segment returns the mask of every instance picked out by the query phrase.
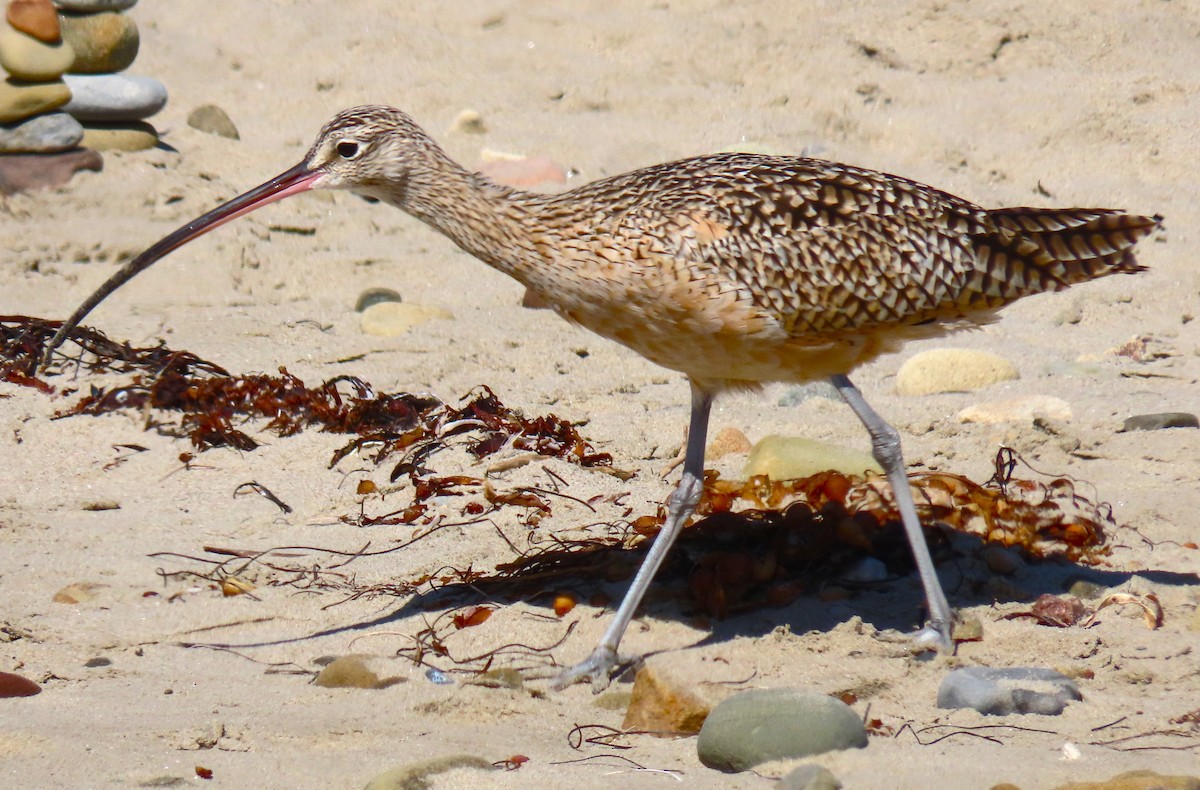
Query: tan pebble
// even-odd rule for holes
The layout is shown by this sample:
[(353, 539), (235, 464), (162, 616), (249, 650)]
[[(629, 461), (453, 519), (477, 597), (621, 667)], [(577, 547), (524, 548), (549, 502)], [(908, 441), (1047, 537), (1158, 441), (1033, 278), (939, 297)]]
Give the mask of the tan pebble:
[(372, 305), (364, 310), (361, 315), (361, 328), (364, 333), (377, 336), (390, 337), (402, 334), (412, 327), (432, 319), (453, 319), (453, 314), (441, 307), (392, 302), (385, 302)]
[(451, 126), (450, 132), (474, 134), (483, 134), (487, 132), (487, 128), (482, 116), (480, 113), (472, 109), (463, 109), (455, 118)]
[(97, 597), (98, 592), (108, 585), (86, 582), (75, 582), (64, 587), (55, 593), (52, 600), (57, 603), (72, 604), (78, 604), (92, 600)]
[(118, 151), (131, 152), (145, 150), (155, 147), (158, 143), (158, 135), (153, 126), (144, 122), (108, 123), (90, 123), (84, 126), (84, 135), (80, 144), (84, 147), (99, 151)]
[(373, 689), (383, 688), (401, 680), (400, 678), (384, 679), (368, 666), (369, 656), (358, 654), (350, 654), (341, 657), (327, 665), (318, 675), (314, 682), (315, 685), (326, 688), (350, 688)]
[(948, 349), (932, 349), (919, 353), (905, 362), (897, 373), (896, 384), (898, 394), (910, 396), (949, 392), (969, 392), (1003, 381), (1019, 378), (1019, 373), (1012, 363), (1000, 356), (986, 352), (967, 349)]
[(53, 44), (60, 40), (61, 34), (57, 12), (51, 0), (10, 0), (7, 7), (6, 16), (7, 21), (14, 29), (27, 34), (45, 43)]
[(102, 511), (117, 510), (122, 507), (116, 500), (96, 500), (86, 502), (82, 504), (81, 509), (85, 511), (96, 512)]
[(13, 78), (35, 82), (54, 80), (58, 78), (69, 69), (75, 58), (75, 52), (65, 40), (51, 44), (40, 41), (11, 27), (5, 25), (0, 27), (0, 66)]
[(127, 14), (108, 11), (93, 14), (63, 15), (60, 19), (63, 40), (73, 48), (75, 55), (69, 71), (78, 74), (103, 74), (119, 72), (129, 67), (135, 60), (140, 46), (140, 36), (134, 19)]
[(0, 123), (8, 123), (47, 112), (67, 103), (71, 97), (70, 91), (61, 79), (57, 79), (44, 82), (27, 82), (8, 78), (0, 82)]
[(713, 460), (727, 455), (747, 453), (751, 450), (753, 445), (742, 431), (736, 428), (728, 427), (718, 433), (706, 450), (706, 458)]
[(990, 424), (1016, 422), (1031, 422), (1036, 416), (1062, 421), (1069, 421), (1073, 415), (1069, 404), (1064, 400), (1056, 397), (1044, 395), (1033, 395), (1019, 398), (977, 404), (963, 409), (956, 416), (956, 420), (961, 423), (971, 423)]

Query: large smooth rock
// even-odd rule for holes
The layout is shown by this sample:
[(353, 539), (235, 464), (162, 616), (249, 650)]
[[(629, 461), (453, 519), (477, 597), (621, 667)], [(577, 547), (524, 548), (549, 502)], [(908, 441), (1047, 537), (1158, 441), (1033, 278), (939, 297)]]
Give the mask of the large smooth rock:
[(1069, 701), (1082, 699), (1082, 694), (1071, 679), (1053, 670), (1042, 668), (1004, 668), (968, 667), (954, 670), (947, 675), (939, 687), (937, 702), (939, 708), (972, 708), (985, 715), (1007, 715), (1015, 713), (1032, 713), (1044, 715), (1059, 715)]
[(142, 121), (133, 121), (122, 123), (112, 123), (90, 122), (85, 126), (82, 141), (82, 146), (101, 151), (121, 151), (130, 152), (150, 149), (158, 145), (158, 135), (154, 127)]
[(896, 379), (897, 391), (902, 395), (923, 395), (948, 392), (969, 392), (1003, 381), (1019, 378), (1019, 373), (1012, 363), (1000, 356), (986, 352), (968, 349), (946, 348), (921, 352), (905, 362), (898, 371)]
[(60, 18), (63, 40), (73, 48), (76, 56), (69, 69), (70, 73), (87, 74), (119, 72), (129, 67), (137, 57), (140, 41), (138, 29), (133, 19), (125, 14), (114, 12), (101, 12), (85, 14), (64, 13)]
[(63, 110), (79, 120), (113, 122), (141, 120), (152, 116), (164, 107), (168, 98), (166, 87), (160, 81), (148, 77), (120, 74), (66, 74), (63, 79), (72, 97)]
[(37, 116), (11, 124), (0, 125), (0, 153), (45, 153), (63, 151), (76, 147), (83, 139), (83, 127), (73, 118), (62, 111)]
[(61, 36), (60, 26), (54, 4), (49, 0), (9, 0), (6, 11), (6, 21), (15, 29), (48, 44), (58, 43)]
[(75, 149), (67, 152), (42, 154), (14, 154), (0, 155), (0, 195), (8, 195), (23, 191), (61, 186), (70, 180), (73, 175), (81, 170), (102, 171), (103, 161), (99, 152), (87, 149)]
[(796, 689), (752, 689), (732, 696), (716, 706), (705, 721), (697, 740), (698, 757), (709, 768), (730, 772), (741, 771), (771, 760), (798, 758), (840, 749), (861, 748), (867, 746), (867, 735), (861, 719), (846, 703), (821, 693)]
[(64, 40), (57, 43), (46, 43), (6, 25), (0, 25), (0, 66), (12, 77), (17, 79), (36, 82), (54, 80), (58, 78), (70, 68), (75, 59), (75, 50)]
[(48, 112), (67, 103), (71, 99), (71, 94), (65, 83), (60, 80), (44, 82), (27, 82), (8, 78), (0, 82), (0, 123), (9, 123)]
[(743, 471), (746, 477), (763, 474), (767, 475), (773, 480), (787, 480), (807, 477), (820, 472), (834, 470), (845, 474), (860, 475), (865, 471), (882, 472), (881, 468), (870, 454), (841, 446), (804, 437), (787, 437), (776, 435), (770, 435), (758, 441), (751, 450)]

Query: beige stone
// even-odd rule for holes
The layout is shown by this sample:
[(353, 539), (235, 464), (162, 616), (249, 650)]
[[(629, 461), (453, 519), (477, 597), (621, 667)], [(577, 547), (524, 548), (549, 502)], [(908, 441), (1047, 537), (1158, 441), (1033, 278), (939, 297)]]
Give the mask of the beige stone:
[(367, 334), (385, 337), (398, 336), (417, 324), (433, 319), (452, 319), (454, 315), (442, 307), (392, 302), (373, 304), (362, 312), (361, 321), (362, 331)]
[(70, 91), (61, 79), (44, 82), (26, 82), (10, 78), (0, 81), (0, 123), (8, 123), (50, 111), (68, 102), (71, 96)]
[(129, 67), (136, 58), (140, 43), (140, 36), (135, 22), (129, 15), (115, 12), (103, 12), (92, 14), (62, 14), (60, 20), (63, 40), (74, 49), (75, 57), (69, 69), (71, 73), (86, 74), (119, 72)]
[(898, 393), (902, 395), (923, 395), (948, 392), (969, 392), (1003, 381), (1019, 378), (1019, 372), (1011, 362), (995, 354), (976, 350), (947, 348), (931, 350), (919, 353), (904, 363), (897, 374), (896, 385)]
[(881, 468), (870, 454), (841, 446), (804, 437), (789, 437), (770, 435), (757, 442), (751, 451), (743, 472), (746, 477), (762, 474), (768, 475), (772, 480), (783, 480), (807, 477), (824, 471), (833, 470), (847, 474), (860, 475), (865, 471), (882, 472)]
[(1044, 395), (1032, 395), (1008, 400), (981, 403), (962, 409), (956, 416), (957, 422), (986, 424), (1007, 423), (1029, 423), (1037, 416), (1066, 421), (1071, 419), (1073, 415), (1069, 404), (1060, 398)]
[(704, 683), (689, 683), (676, 676), (660, 664), (648, 665), (639, 670), (635, 678), (632, 694), (622, 725), (622, 729), (648, 732), (665, 737), (674, 735), (698, 733), (712, 708), (731, 693), (730, 688)]
[(121, 151), (130, 152), (150, 149), (158, 144), (158, 134), (152, 125), (142, 122), (105, 124), (93, 123), (85, 126), (81, 146), (99, 151)]
[(33, 82), (55, 80), (68, 70), (75, 59), (75, 51), (65, 40), (52, 44), (40, 41), (7, 25), (2, 25), (0, 29), (0, 66), (12, 77)]

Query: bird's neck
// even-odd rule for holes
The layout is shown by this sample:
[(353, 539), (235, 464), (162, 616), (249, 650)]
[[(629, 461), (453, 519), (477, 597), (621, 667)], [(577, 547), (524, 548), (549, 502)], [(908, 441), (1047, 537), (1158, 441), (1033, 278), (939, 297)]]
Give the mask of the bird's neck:
[(440, 151), (426, 166), (410, 170), (403, 201), (395, 205), (442, 233), (465, 251), (493, 267), (525, 283), (542, 262), (530, 229), (534, 225), (532, 208), (542, 196), (502, 186), (477, 173), (470, 172)]

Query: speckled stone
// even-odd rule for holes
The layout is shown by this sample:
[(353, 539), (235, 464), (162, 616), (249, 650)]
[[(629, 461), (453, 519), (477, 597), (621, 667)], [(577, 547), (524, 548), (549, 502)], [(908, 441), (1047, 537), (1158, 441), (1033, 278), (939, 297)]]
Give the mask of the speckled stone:
[(77, 55), (71, 45), (64, 40), (53, 44), (40, 41), (7, 25), (0, 25), (0, 65), (11, 77), (32, 82), (56, 80), (70, 68)]
[(135, 60), (139, 49), (140, 39), (137, 26), (132, 17), (115, 11), (87, 14), (64, 13), (60, 18), (63, 40), (73, 48), (76, 56), (69, 69), (72, 74), (94, 74), (119, 72), (129, 67)]
[(78, 146), (83, 138), (83, 127), (73, 118), (62, 111), (39, 115), (16, 123), (0, 125), (0, 153), (46, 153), (64, 151)]
[(42, 82), (27, 82), (8, 78), (0, 82), (0, 123), (8, 123), (48, 112), (67, 103), (71, 97), (70, 91), (62, 80)]

